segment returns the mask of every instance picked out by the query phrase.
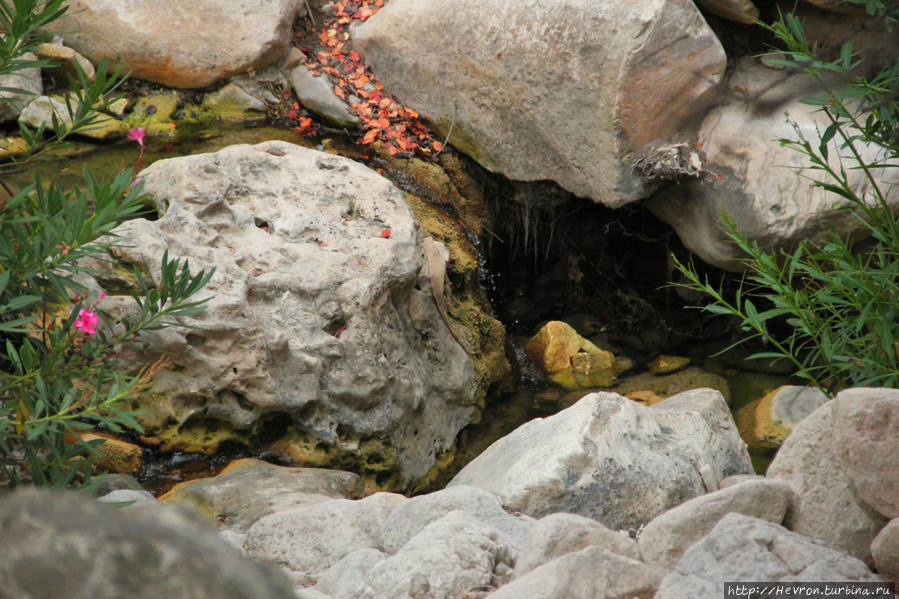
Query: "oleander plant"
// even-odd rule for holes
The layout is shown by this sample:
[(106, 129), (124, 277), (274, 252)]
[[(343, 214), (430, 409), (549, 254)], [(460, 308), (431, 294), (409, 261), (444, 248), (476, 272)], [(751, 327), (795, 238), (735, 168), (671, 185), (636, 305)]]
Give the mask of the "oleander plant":
[[(85, 259), (106, 256), (110, 247), (121, 242), (113, 229), (124, 220), (135, 217), (145, 206), (140, 183), (134, 184), (132, 168), (121, 171), (110, 181), (101, 180), (85, 168), (82, 183), (70, 186), (34, 178), (32, 183), (14, 190), (2, 179), (13, 169), (26, 169), (39, 157), (64, 145), (70, 137), (95, 125), (99, 114), (114, 101), (123, 77), (101, 63), (92, 82), (79, 69), (77, 77), (71, 77), (64, 118), (53, 115), (51, 123), (32, 128), (20, 123), (17, 130), (25, 150), (18, 158), (0, 166), (0, 182), (6, 193), (0, 201), (0, 485), (13, 487), (24, 484), (97, 488), (92, 460), (103, 439), (86, 440), (81, 437), (87, 429), (142, 431), (135, 413), (121, 406), (152, 383), (153, 376), (168, 365), (165, 356), (137, 372), (126, 372), (118, 356), (138, 350), (142, 332), (177, 325), (177, 319), (204, 310), (204, 302), (193, 299), (213, 274), (207, 270), (192, 274), (187, 262), (161, 255), (160, 276), (135, 271), (134, 309), (114, 323), (103, 312), (105, 294), (95, 283)], [(45, 39), (41, 28), (65, 14), (65, 0), (0, 0), (0, 77), (23, 70), (50, 66), (46, 61), (29, 60), (26, 55)], [(14, 87), (0, 88), (0, 101), (9, 102), (27, 92)], [(143, 130), (135, 130), (128, 136), (143, 148)]]

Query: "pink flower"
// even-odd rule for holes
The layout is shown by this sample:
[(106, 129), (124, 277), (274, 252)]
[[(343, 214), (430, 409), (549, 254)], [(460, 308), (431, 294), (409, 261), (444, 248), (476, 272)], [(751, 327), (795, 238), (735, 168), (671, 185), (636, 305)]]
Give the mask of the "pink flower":
[(74, 328), (79, 330), (86, 335), (92, 335), (97, 333), (96, 326), (99, 321), (98, 315), (89, 309), (81, 309), (74, 322)]
[(146, 129), (143, 127), (131, 129), (127, 135), (127, 139), (135, 141), (142, 147), (144, 146), (144, 138), (146, 134)]

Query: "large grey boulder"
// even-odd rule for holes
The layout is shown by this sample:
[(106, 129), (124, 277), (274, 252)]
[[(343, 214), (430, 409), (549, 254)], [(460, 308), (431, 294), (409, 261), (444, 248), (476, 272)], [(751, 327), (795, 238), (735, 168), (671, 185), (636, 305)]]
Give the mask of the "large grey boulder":
[(519, 181), (553, 180), (572, 193), (614, 207), (645, 197), (649, 187), (630, 167), (635, 153), (655, 141), (681, 132), (692, 117), (708, 106), (725, 68), (725, 55), (719, 42), (691, 0), (647, 0), (599, 3), (588, 0), (393, 0), (363, 24), (352, 29), (352, 42), (379, 79), (399, 100), (417, 110), (443, 137), (452, 129), (449, 142), (489, 169)]
[(614, 393), (595, 393), (586, 396), (569, 408), (547, 418), (532, 420), (496, 442), (463, 469), (449, 484), (478, 486), (499, 495), (506, 507), (538, 518), (553, 512), (570, 512), (593, 518), (612, 529), (636, 529), (657, 515), (691, 498), (715, 489), (719, 480), (732, 474), (753, 472), (745, 445), (738, 435), (728, 408), (720, 392), (708, 389), (700, 389), (679, 394), (649, 408)]
[(504, 510), (498, 496), (480, 488), (460, 485), (432, 493), (411, 498), (395, 508), (385, 522), (382, 536), (384, 549), (392, 554), (404, 546), (406, 542), (428, 525), (452, 511), (460, 510), (496, 529), (503, 543), (509, 546), (516, 555), (531, 527), (531, 523)]
[(878, 534), (872, 542), (871, 549), (873, 560), (878, 572), (884, 579), (899, 582), (899, 518), (890, 521)]
[(335, 563), (321, 576), (313, 589), (336, 599), (356, 599), (365, 585), (365, 575), (376, 565), (389, 557), (389, 555), (377, 549), (369, 547), (356, 550), (348, 554)]
[(145, 433), (165, 443), (164, 448), (212, 451), (227, 439), (249, 444), (260, 436), (278, 441), (267, 447), (268, 453), (310, 464), (328, 464), (331, 454), (377, 480), (377, 485), (401, 488), (425, 474), (474, 416), (482, 395), (471, 360), (441, 316), (433, 298), (416, 221), (400, 190), (375, 172), (348, 159), (278, 141), (231, 146), (214, 153), (157, 161), (139, 175), (145, 190), (163, 214), (159, 221), (130, 220), (114, 231), (128, 242), (111, 250), (117, 265), (105, 261), (94, 264), (110, 294), (98, 307), (114, 317), (133, 308), (133, 300), (114, 294), (114, 290), (128, 285), (128, 268), (136, 265), (157, 283), (162, 254), (188, 259), (192, 270), (215, 268), (215, 274), (200, 296), (208, 299), (208, 310), (183, 321), (194, 328), (157, 330), (141, 338), (148, 353), (134, 357), (135, 366), (163, 352), (173, 358), (175, 367), (160, 373), (140, 406)]
[(690, 546), (710, 532), (723, 517), (730, 513), (737, 513), (761, 519), (778, 524), (782, 522), (794, 494), (790, 485), (782, 481), (761, 479), (743, 482), (718, 491), (697, 497), (667, 511), (650, 521), (641, 532), (638, 540), (640, 552), (643, 561), (657, 565), (668, 570), (673, 569)]
[(356, 499), (361, 497), (363, 488), (361, 479), (356, 474), (335, 470), (283, 467), (258, 460), (247, 458), (232, 463), (216, 476), (198, 479), (179, 484), (159, 499), (164, 503), (189, 503), (213, 518), (222, 525), (244, 533), (253, 523), (267, 515), (314, 503), (319, 503), (337, 498)]
[(899, 518), (899, 389), (883, 389), (858, 388), (844, 390), (837, 395), (833, 403), (834, 435), (835, 452), (859, 502), (887, 519)]
[[(766, 474), (770, 478), (786, 481), (794, 488), (795, 495), (783, 523), (790, 530), (822, 542), (865, 561), (871, 563), (870, 545), (874, 537), (887, 521), (885, 517), (860, 502), (851, 479), (843, 465), (843, 452), (854, 451), (852, 440), (840, 445), (834, 441), (842, 438), (834, 418), (836, 399), (820, 407), (797, 426), (777, 453)], [(869, 454), (879, 449), (869, 444), (865, 447), (873, 463), (878, 463), (879, 456)], [(892, 455), (882, 459), (895, 462), (899, 457)], [(897, 477), (898, 468), (886, 476)], [(857, 394), (853, 393), (847, 397), (857, 399)], [(876, 393), (884, 390), (866, 390)]]
[[(746, 257), (730, 239), (720, 212), (725, 212), (742, 235), (765, 250), (794, 247), (800, 240), (820, 240), (830, 225), (843, 234), (851, 230), (862, 233), (855, 217), (846, 211), (836, 212), (833, 208), (847, 205), (848, 201), (815, 185), (806, 175), (822, 179), (823, 173), (802, 172), (811, 165), (803, 154), (778, 144), (779, 138), (797, 139), (796, 133), (783, 116), (786, 111), (815, 148), (819, 142), (815, 128), (822, 132), (831, 123), (816, 107), (800, 103), (800, 99), (819, 89), (811, 78), (800, 74), (786, 76), (783, 71), (768, 68), (752, 57), (739, 62), (728, 83), (733, 93), (728, 101), (708, 112), (702, 122), (698, 137), (707, 158), (705, 168), (720, 176), (682, 181), (657, 194), (648, 205), (651, 211), (674, 228), (686, 247), (708, 263), (727, 269), (740, 270), (739, 260)], [(899, 168), (884, 168), (871, 171), (890, 202), (899, 202)], [(861, 197), (870, 192), (871, 184), (864, 171), (848, 168), (854, 165), (849, 158), (845, 160), (850, 187)], [(831, 163), (839, 170), (836, 157), (849, 151), (839, 149), (840, 138), (836, 135), (829, 144)], [(881, 157), (877, 146), (857, 144), (858, 151), (868, 161)]]
[(668, 574), (662, 581), (655, 599), (682, 599), (686, 597), (725, 597), (724, 582), (876, 582), (880, 580), (861, 561), (769, 522), (734, 513), (724, 517), (707, 536), (690, 548), (678, 563), (675, 571)]
[(461, 510), (455, 510), (430, 523), (388, 559), (379, 562), (366, 573), (363, 587), (355, 594), (336, 599), (377, 599), (406, 597), (436, 599), (449, 599), (459, 597), (466, 591), (494, 585), (512, 569), (513, 561), (509, 547), (502, 542), (500, 533), (492, 526)]
[(194, 599), (284, 599), (292, 596), (292, 586), (284, 573), (272, 565), (256, 563), (245, 558), (212, 530), (197, 525), (193, 518), (172, 507), (153, 505), (133, 506), (125, 511), (75, 492), (40, 489), (25, 489), (0, 497), (0, 578), (3, 582), (0, 596), (14, 598), (119, 599), (158, 599), (162, 597), (190, 597)]
[(150, 3), (139, 0), (71, 0), (65, 15), (50, 26), (51, 30), (65, 37), (66, 44), (96, 63), (105, 57), (113, 68), (121, 68), (133, 77), (153, 81), (169, 87), (204, 88), (237, 73), (261, 68), (275, 61), (285, 53), (292, 38), (292, 23), (303, 5), (302, 0), (197, 0), (190, 2), (179, 0), (160, 0)]
[(294, 580), (305, 585), (313, 584), (333, 565), (345, 556), (361, 548), (382, 548), (381, 531), (389, 513), (406, 498), (398, 494), (377, 493), (359, 501), (338, 499), (274, 513), (262, 518), (250, 527), (243, 546), (247, 553), (255, 557), (283, 564), (291, 571)]
[(488, 595), (485, 599), (652, 599), (662, 577), (662, 572), (637, 560), (614, 553), (598, 546), (593, 546), (561, 556), (535, 569)]
[(514, 577), (518, 578), (544, 564), (560, 556), (576, 552), (591, 546), (597, 546), (607, 551), (637, 560), (641, 557), (635, 541), (617, 532), (610, 530), (595, 520), (574, 514), (566, 513), (555, 513), (544, 517), (537, 521), (529, 531), (516, 561)]

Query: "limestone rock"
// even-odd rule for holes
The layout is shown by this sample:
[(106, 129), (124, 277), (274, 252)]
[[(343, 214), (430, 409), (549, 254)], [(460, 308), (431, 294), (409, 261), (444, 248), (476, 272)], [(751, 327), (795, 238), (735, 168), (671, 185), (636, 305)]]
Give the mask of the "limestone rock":
[(531, 524), (505, 511), (496, 495), (479, 488), (461, 485), (432, 493), (411, 498), (392, 511), (385, 524), (383, 534), (383, 546), (386, 551), (393, 553), (400, 549), (406, 542), (432, 522), (455, 510), (460, 510), (496, 529), (502, 542), (508, 546), (516, 553), (524, 541)]
[(365, 574), (365, 588), (351, 599), (380, 599), (388, 597), (423, 597), (444, 598), (458, 597), (465, 591), (494, 584), (497, 577), (511, 570), (513, 562), (509, 549), (502, 542), (496, 529), (464, 511), (456, 510), (427, 525), (390, 558), (378, 563)]
[(212, 111), (221, 118), (225, 120), (243, 121), (254, 120), (264, 120), (266, 107), (265, 103), (257, 97), (249, 93), (241, 86), (233, 82), (230, 82), (220, 89), (204, 96), (202, 106)]
[(135, 0), (72, 0), (65, 15), (50, 26), (51, 30), (65, 36), (66, 44), (96, 63), (102, 58), (108, 58), (111, 68), (121, 68), (135, 78), (149, 80), (169, 87), (184, 88), (204, 88), (235, 74), (264, 67), (284, 54), (290, 42), (293, 22), (303, 3), (296, 0), (198, 0), (191, 2), (164, 0), (148, 3)]
[(158, 599), (162, 597), (190, 597), (194, 599), (282, 599), (292, 596), (292, 585), (278, 568), (246, 559), (212, 530), (198, 526), (178, 509), (155, 505), (133, 506), (125, 511), (93, 500), (77, 492), (31, 488), (0, 496), (0, 553), (0, 578), (3, 582), (3, 595), (9, 597), (92, 599)]
[(55, 66), (51, 68), (45, 69), (58, 87), (68, 87), (69, 76), (78, 82), (78, 67), (90, 83), (94, 82), (96, 73), (93, 64), (86, 58), (71, 48), (56, 43), (42, 43), (37, 46), (35, 53), (38, 59), (51, 61)]
[(741, 407), (735, 417), (738, 429), (750, 448), (775, 448), (781, 446), (790, 433), (800, 421), (826, 402), (828, 398), (818, 388), (789, 385), (785, 385), (777, 388), (761, 398)]
[(486, 599), (651, 599), (662, 577), (661, 572), (636, 560), (613, 553), (601, 547), (591, 546), (576, 552), (561, 556), (535, 569), (488, 595)]
[(841, 458), (836, 447), (832, 401), (825, 404), (799, 423), (775, 456), (766, 473), (769, 478), (785, 480), (793, 486), (795, 496), (784, 521), (784, 526), (792, 531), (822, 542), (867, 562), (871, 561), (870, 542), (887, 520), (860, 505), (854, 493), (851, 481), (841, 466)]
[(357, 599), (364, 588), (366, 573), (376, 565), (389, 557), (386, 553), (374, 548), (369, 547), (359, 549), (348, 554), (338, 561), (321, 576), (314, 589), (336, 599)]
[[(816, 107), (800, 103), (799, 99), (818, 87), (807, 76), (796, 74), (784, 79), (784, 74), (748, 58), (740, 60), (727, 86), (735, 93), (733, 99), (707, 112), (698, 137), (707, 156), (707, 168), (721, 176), (721, 180), (709, 181), (689, 180), (663, 190), (647, 205), (654, 214), (671, 225), (686, 246), (706, 262), (726, 269), (741, 270), (739, 260), (745, 257), (727, 236), (728, 228), (721, 220), (721, 211), (725, 212), (742, 235), (765, 250), (788, 248), (805, 239), (820, 240), (830, 224), (840, 233), (861, 233), (856, 218), (845, 211), (834, 211), (835, 207), (847, 205), (848, 201), (815, 185), (799, 170), (809, 166), (806, 156), (776, 143), (779, 138), (796, 139), (796, 133), (783, 117), (785, 111), (798, 123), (813, 145), (819, 143), (814, 131), (817, 126), (822, 132), (830, 123)], [(899, 168), (883, 168), (870, 171), (890, 202), (899, 202)], [(851, 187), (861, 197), (870, 191), (870, 182), (863, 171), (846, 166)], [(878, 147), (856, 145), (864, 159), (871, 163), (879, 151)], [(830, 156), (840, 155), (835, 137), (831, 142)], [(778, 105), (778, 110), (766, 110), (769, 105)]]
[(328, 121), (342, 127), (361, 128), (361, 120), (350, 108), (348, 104), (334, 94), (332, 90), (333, 87), (327, 76), (323, 75), (316, 77), (312, 75), (307, 67), (301, 64), (290, 71), (289, 76), (291, 85), (296, 93), (300, 103), (304, 107)]
[(387, 493), (378, 493), (357, 501), (338, 499), (274, 513), (262, 518), (250, 527), (243, 548), (254, 557), (284, 564), (294, 574), (295, 580), (305, 585), (313, 584), (337, 561), (357, 549), (368, 547), (377, 548), (381, 546), (380, 540), (382, 527), (390, 512), (406, 498), (400, 495)]
[(899, 582), (899, 518), (890, 521), (878, 534), (872, 543), (871, 548), (874, 563), (878, 572), (884, 579)]
[(602, 350), (586, 339), (582, 337), (567, 323), (560, 321), (550, 321), (539, 330), (528, 342), (525, 348), (526, 354), (539, 369), (550, 376), (552, 381), (569, 390), (597, 387), (607, 387), (615, 384), (618, 374), (622, 369), (611, 352)]
[[(0, 124), (16, 119), (25, 105), (29, 103), (34, 97), (43, 93), (43, 87), (40, 68), (29, 68), (3, 75), (0, 79), (0, 87), (16, 88), (26, 93), (15, 93), (8, 91), (0, 91)], [(22, 54), (22, 60), (34, 61), (38, 58), (32, 53)], [(9, 152), (13, 148), (3, 147), (2, 152)]]
[(451, 143), (490, 170), (520, 181), (552, 180), (571, 192), (614, 208), (646, 196), (649, 188), (629, 166), (631, 154), (654, 141), (682, 131), (690, 119), (708, 106), (725, 67), (724, 50), (691, 0), (642, 0), (638, 2), (598, 3), (582, 0), (393, 0), (363, 24), (352, 28), (352, 43), (377, 76), (403, 103), (417, 110), (443, 137), (452, 129)]
[(833, 430), (834, 450), (859, 502), (887, 519), (899, 518), (899, 389), (888, 389), (857, 388), (844, 390), (837, 395), (833, 403)]
[[(64, 98), (53, 96), (38, 96), (30, 101), (22, 110), (19, 118), (20, 122), (35, 128), (44, 124), (47, 130), (52, 131), (52, 117), (54, 113), (59, 121), (68, 127), (73, 123)], [(94, 123), (87, 127), (79, 130), (77, 134), (99, 140), (124, 136), (129, 128), (124, 122), (104, 114), (99, 114)], [(74, 110), (77, 105), (73, 98), (72, 105)]]
[[(135, 505), (145, 503), (149, 503), (154, 504), (158, 503), (155, 497), (145, 490), (118, 489), (98, 497), (97, 501), (104, 503), (120, 504), (121, 505), (128, 504)], [(131, 507), (126, 505), (124, 507)]]
[(727, 477), (719, 481), (719, 485), (718, 486), (719, 490), (749, 481), (765, 480), (765, 475), (751, 474), (739, 474)]
[(492, 445), (462, 470), (449, 484), (478, 486), (498, 494), (506, 507), (538, 518), (554, 512), (565, 511), (593, 518), (612, 529), (636, 529), (660, 513), (704, 492), (710, 487), (717, 488), (717, 481), (732, 474), (753, 472), (748, 454), (721, 395), (709, 388), (679, 394), (649, 409), (614, 393), (594, 393), (586, 396), (572, 406), (550, 417), (531, 420)]
[(778, 524), (782, 522), (793, 496), (793, 491), (789, 484), (777, 480), (762, 479), (747, 481), (721, 490), (694, 498), (661, 514), (648, 523), (640, 534), (638, 542), (643, 561), (658, 565), (667, 570), (673, 569), (687, 549), (711, 531), (718, 522), (729, 513), (738, 513)]
[(356, 499), (362, 496), (362, 481), (357, 475), (348, 472), (311, 468), (282, 467), (255, 459), (248, 459), (235, 461), (216, 476), (180, 483), (159, 499), (165, 503), (190, 503), (209, 516), (213, 520), (239, 531), (245, 531), (259, 519), (270, 514), (337, 498)]
[[(310, 465), (349, 464), (381, 487), (403, 488), (429, 471), (439, 454), (451, 448), (458, 432), (472, 420), (487, 388), (475, 378), (472, 360), (455, 338), (435, 305), (423, 260), (418, 226), (399, 189), (373, 171), (351, 160), (278, 141), (231, 146), (214, 153), (157, 161), (139, 174), (145, 191), (164, 215), (157, 221), (130, 220), (114, 230), (131, 243), (111, 250), (118, 267), (102, 260), (94, 264), (106, 289), (128, 287), (131, 264), (158, 281), (162, 252), (188, 260), (193, 271), (215, 267), (215, 273), (200, 297), (209, 299), (206, 312), (184, 319), (190, 330), (169, 329), (151, 333), (144, 338), (150, 359), (161, 350), (173, 357), (176, 368), (161, 373), (139, 406), (146, 434), (163, 442), (163, 448), (211, 452), (226, 439), (249, 444), (260, 435), (279, 440), (268, 447), (270, 453)], [(132, 309), (132, 300), (111, 294), (103, 302), (112, 317)]]
[(676, 569), (664, 578), (654, 599), (682, 599), (686, 597), (724, 597), (724, 582), (878, 582), (878, 578), (860, 561), (772, 523), (739, 514), (731, 513), (724, 517), (707, 536), (687, 550)]
[(555, 513), (544, 517), (537, 521), (529, 531), (516, 561), (514, 577), (518, 578), (554, 559), (567, 554), (576, 552), (591, 546), (597, 546), (606, 551), (636, 560), (641, 558), (635, 541), (619, 533), (609, 529), (592, 519), (568, 513)]

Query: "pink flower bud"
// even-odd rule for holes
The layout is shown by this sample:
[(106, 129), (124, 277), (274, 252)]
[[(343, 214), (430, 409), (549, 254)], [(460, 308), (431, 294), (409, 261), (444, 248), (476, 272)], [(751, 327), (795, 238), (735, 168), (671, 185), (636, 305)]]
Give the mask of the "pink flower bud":
[(127, 135), (127, 139), (135, 141), (142, 147), (144, 146), (144, 138), (146, 134), (146, 128), (142, 127), (131, 129)]

